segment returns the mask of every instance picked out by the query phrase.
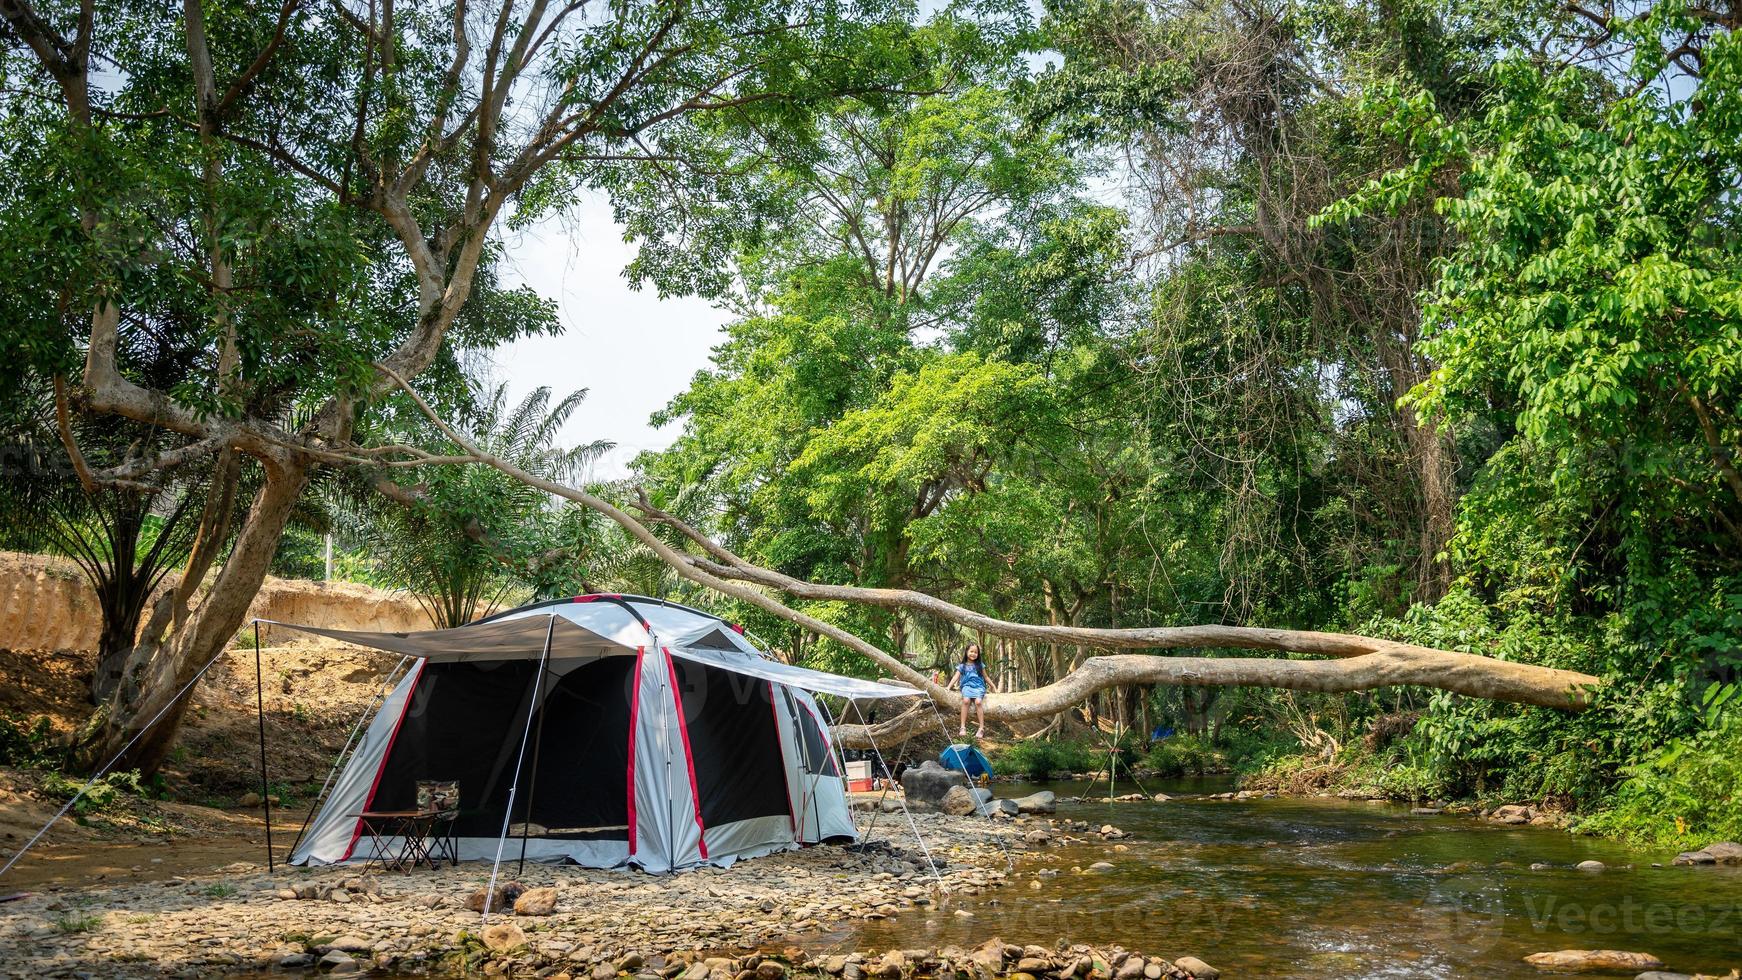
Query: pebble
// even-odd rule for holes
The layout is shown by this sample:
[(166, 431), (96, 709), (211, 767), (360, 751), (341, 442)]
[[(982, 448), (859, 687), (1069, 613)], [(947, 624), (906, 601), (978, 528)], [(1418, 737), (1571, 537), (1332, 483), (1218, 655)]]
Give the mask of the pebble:
[[(693, 951), (768, 950), (797, 931), (836, 928), (859, 917), (885, 917), (934, 907), (929, 865), (905, 825), (878, 833), (864, 848), (813, 847), (668, 877), (529, 863), (517, 882), (501, 883), (488, 927), (465, 906), (469, 895), (482, 899), (489, 877), (488, 864), (358, 877), (356, 868), (283, 869), (271, 875), (252, 866), (152, 883), (102, 882), (72, 893), (21, 899), (0, 920), (0, 948), (27, 951), (7, 958), (6, 970), (38, 975), (92, 972), (121, 976), (206, 975), (217, 971), (320, 970), (331, 973), (422, 974), (460, 953), (474, 974), (645, 980), (789, 980), (804, 959), (798, 949), (743, 960)], [(1112, 826), (1029, 815), (1020, 825), (915, 813), (943, 877), (937, 893), (962, 895), (997, 889), (1014, 880), (1007, 868), (1007, 848), (1025, 839), (1082, 844), (1127, 835)], [(1120, 966), (1125, 980), (1180, 980), (1165, 960), (1061, 945), (1061, 951), (1035, 947), (1045, 962), (1034, 976), (1111, 980)], [(805, 967), (847, 980), (938, 972), (946, 960), (967, 966), (969, 954), (954, 948), (830, 956)], [(113, 909), (98, 939), (57, 934), (51, 921), (73, 899), (97, 913)], [(1021, 949), (1000, 944), (973, 952), (993, 977), (1014, 973)], [(232, 894), (188, 902), (221, 882), (235, 888)], [(1030, 888), (1059, 873), (1048, 867), (1035, 869)], [(115, 950), (126, 950), (130, 967), (116, 971)], [(951, 908), (951, 918), (972, 923), (974, 912)], [(1114, 867), (1098, 861), (1091, 872)]]

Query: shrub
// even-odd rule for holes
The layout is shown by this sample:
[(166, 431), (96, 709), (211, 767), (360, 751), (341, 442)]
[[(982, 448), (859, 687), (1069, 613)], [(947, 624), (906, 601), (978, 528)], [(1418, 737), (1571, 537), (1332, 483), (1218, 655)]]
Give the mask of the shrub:
[(1606, 805), (1578, 826), (1579, 831), (1600, 833), (1644, 844), (1695, 847), (1718, 840), (1742, 840), (1742, 808), (1735, 803), (1742, 790), (1742, 712), (1724, 710), (1732, 699), (1742, 702), (1735, 685), (1713, 685), (1704, 695), (1705, 729), (1672, 741), (1641, 764), (1626, 769), (1624, 779)]
[[(1002, 775), (1012, 775), (1038, 781), (1048, 779), (1053, 773), (1101, 771), (1107, 767), (1108, 747), (1088, 741), (1038, 739), (1017, 742), (992, 754), (993, 770)], [(1128, 755), (1122, 751), (1119, 764), (1121, 768), (1129, 768)]]
[(1037, 782), (1047, 779), (1056, 766), (1057, 754), (1051, 742), (1043, 740), (1027, 740), (1017, 742), (994, 754), (992, 760), (995, 771), (1001, 775), (1020, 776)]
[(27, 723), (22, 717), (8, 714), (0, 717), (0, 765), (23, 767), (36, 767), (55, 764), (59, 754), (52, 744), (52, 732), (49, 719), (45, 716), (40, 716)]
[(1226, 757), (1203, 737), (1194, 735), (1177, 735), (1155, 743), (1144, 758), (1144, 764), (1164, 777), (1175, 778), (1188, 775), (1199, 776), (1209, 773), (1222, 771), (1227, 768)]
[[(120, 800), (123, 794), (139, 797), (147, 795), (138, 770), (109, 773), (93, 782), (74, 806), (72, 812), (78, 816), (109, 810)], [(40, 791), (52, 798), (64, 800), (74, 799), (86, 782), (59, 772), (49, 772), (40, 783)]]

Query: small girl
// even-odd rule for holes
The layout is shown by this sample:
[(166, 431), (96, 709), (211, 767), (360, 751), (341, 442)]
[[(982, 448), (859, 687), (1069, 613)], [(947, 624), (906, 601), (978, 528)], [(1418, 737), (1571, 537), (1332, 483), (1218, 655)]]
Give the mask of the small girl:
[(959, 734), (965, 737), (970, 701), (977, 708), (977, 726), (976, 737), (984, 737), (984, 704), (987, 691), (987, 680), (978, 644), (972, 643), (965, 650), (962, 662), (957, 666), (949, 685), (950, 690), (960, 685), (963, 698)]

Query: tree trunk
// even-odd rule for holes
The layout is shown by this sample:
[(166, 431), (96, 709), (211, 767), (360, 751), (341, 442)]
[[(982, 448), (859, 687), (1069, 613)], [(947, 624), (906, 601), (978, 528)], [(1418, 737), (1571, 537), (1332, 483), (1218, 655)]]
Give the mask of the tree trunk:
[(81, 736), (75, 755), (83, 769), (92, 770), (120, 754), (112, 769), (153, 774), (165, 760), (190, 700), (180, 693), (229, 644), (244, 623), (249, 606), (261, 586), (291, 514), (292, 507), (308, 482), (307, 466), (268, 466), (266, 482), (258, 491), (233, 548), (211, 588), (184, 621), (161, 636), (145, 635), (130, 651), (124, 675), (107, 703), (101, 707)]
[(99, 637), (96, 663), (90, 689), (91, 703), (101, 706), (111, 698), (119, 685), (129, 656), (133, 648), (143, 612), (143, 604), (133, 605), (130, 616), (122, 613), (119, 601), (113, 611), (100, 597), (99, 602), (105, 608)]

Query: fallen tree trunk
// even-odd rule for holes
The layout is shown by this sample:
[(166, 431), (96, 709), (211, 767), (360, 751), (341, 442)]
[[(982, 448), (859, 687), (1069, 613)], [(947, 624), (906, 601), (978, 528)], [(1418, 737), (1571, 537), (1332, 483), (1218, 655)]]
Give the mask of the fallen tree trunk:
[[(1000, 695), (986, 704), (987, 719), (1007, 722), (1053, 715), (1104, 689), (1131, 684), (1195, 686), (1255, 686), (1334, 693), (1407, 685), (1428, 687), (1476, 697), (1576, 711), (1589, 706), (1590, 690), (1602, 682), (1592, 675), (1349, 634), (1223, 626), (1104, 629), (1024, 624), (998, 620), (913, 590), (879, 589), (812, 584), (749, 563), (644, 500), (638, 505), (651, 522), (665, 523), (712, 555), (712, 561), (674, 549), (633, 516), (605, 500), (527, 472), (478, 448), (444, 421), (396, 373), (381, 367), (413, 400), (438, 429), (473, 460), (608, 517), (690, 581), (742, 601), (848, 647), (953, 711), (960, 698), (890, 653), (849, 632), (790, 607), (754, 586), (771, 588), (799, 597), (922, 611), (988, 634), (1048, 642), (1072, 643), (1099, 649), (1176, 648), (1260, 649), (1341, 658), (1325, 661), (1262, 658), (1119, 655), (1091, 657), (1064, 677), (1043, 687)], [(928, 721), (922, 712), (912, 710), (874, 727), (843, 725), (842, 739), (855, 747), (869, 745), (869, 736), (898, 740)]]

